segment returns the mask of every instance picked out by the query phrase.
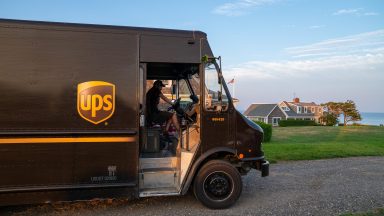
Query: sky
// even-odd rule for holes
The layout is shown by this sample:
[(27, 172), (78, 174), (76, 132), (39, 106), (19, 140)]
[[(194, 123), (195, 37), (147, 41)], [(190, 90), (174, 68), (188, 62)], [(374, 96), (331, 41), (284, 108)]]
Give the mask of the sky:
[(384, 112), (384, 0), (209, 0), (196, 0), (192, 1), (172, 0), (157, 1), (153, 0), (64, 0), (0, 0), (0, 18), (62, 22), (117, 25), (192, 30), (199, 30), (207, 33), (210, 45), (215, 55), (222, 57), (223, 73), (227, 81), (235, 79), (234, 86), (229, 85), (229, 89), (234, 91), (235, 97), (239, 99), (238, 109), (243, 110), (253, 103), (277, 103), (283, 101), (291, 101), (295, 96), (304, 102), (326, 103), (324, 102), (354, 100), (360, 112)]

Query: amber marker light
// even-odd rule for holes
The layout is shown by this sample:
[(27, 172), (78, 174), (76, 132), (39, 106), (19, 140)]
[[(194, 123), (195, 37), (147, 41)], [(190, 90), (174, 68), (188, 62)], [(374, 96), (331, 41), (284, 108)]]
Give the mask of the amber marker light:
[(239, 158), (241, 159), (244, 158), (244, 154), (239, 154)]

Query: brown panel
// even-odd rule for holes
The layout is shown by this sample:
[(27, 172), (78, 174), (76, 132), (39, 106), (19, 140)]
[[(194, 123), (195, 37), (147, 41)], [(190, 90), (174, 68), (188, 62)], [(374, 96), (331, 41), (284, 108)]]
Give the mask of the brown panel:
[[(182, 63), (201, 63), (200, 50), (200, 43), (199, 38), (194, 40), (193, 41), (193, 36), (191, 33), (190, 37), (176, 37), (166, 36), (146, 35), (142, 35), (140, 41), (140, 62), (159, 62)], [(190, 42), (194, 41), (194, 43)]]
[[(138, 69), (138, 39), (136, 35), (132, 34), (97, 33), (93, 32), (67, 31), (8, 28), (0, 27), (0, 90), (2, 94), (0, 98), (0, 108), (1, 130), (60, 130), (109, 129), (119, 129), (134, 128), (138, 125), (136, 118), (138, 110), (136, 100), (137, 90), (136, 86)], [(77, 84), (89, 81), (104, 81), (116, 85), (116, 105), (114, 115), (106, 122), (96, 125), (81, 118), (77, 111)]]

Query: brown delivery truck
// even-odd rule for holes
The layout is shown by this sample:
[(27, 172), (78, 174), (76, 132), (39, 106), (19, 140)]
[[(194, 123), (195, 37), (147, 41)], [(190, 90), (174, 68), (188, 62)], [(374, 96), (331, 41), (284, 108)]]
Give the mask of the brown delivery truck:
[[(241, 175), (246, 175), (252, 168), (261, 171), (261, 176), (268, 176), (269, 164), (265, 159), (262, 149), (263, 131), (259, 126), (246, 118), (236, 110), (221, 71), (221, 59), (213, 56), (205, 32), (112, 26), (10, 20), (0, 19), (0, 205), (9, 205), (30, 203), (122, 197), (133, 198), (185, 194), (190, 188), (194, 191), (196, 198), (209, 208), (227, 208), (237, 201), (242, 191)], [(180, 127), (178, 131), (172, 126), (166, 132), (162, 123), (152, 121), (147, 117), (146, 93), (157, 79), (164, 83), (163, 94), (175, 103), (171, 107), (161, 101), (157, 108), (176, 114)]]

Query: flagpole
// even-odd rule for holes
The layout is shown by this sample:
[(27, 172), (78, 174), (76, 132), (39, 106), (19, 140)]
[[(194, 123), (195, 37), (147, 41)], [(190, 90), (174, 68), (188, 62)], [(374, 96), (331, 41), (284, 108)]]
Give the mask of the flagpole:
[(233, 82), (232, 87), (233, 96), (231, 97), (235, 98), (235, 82)]

